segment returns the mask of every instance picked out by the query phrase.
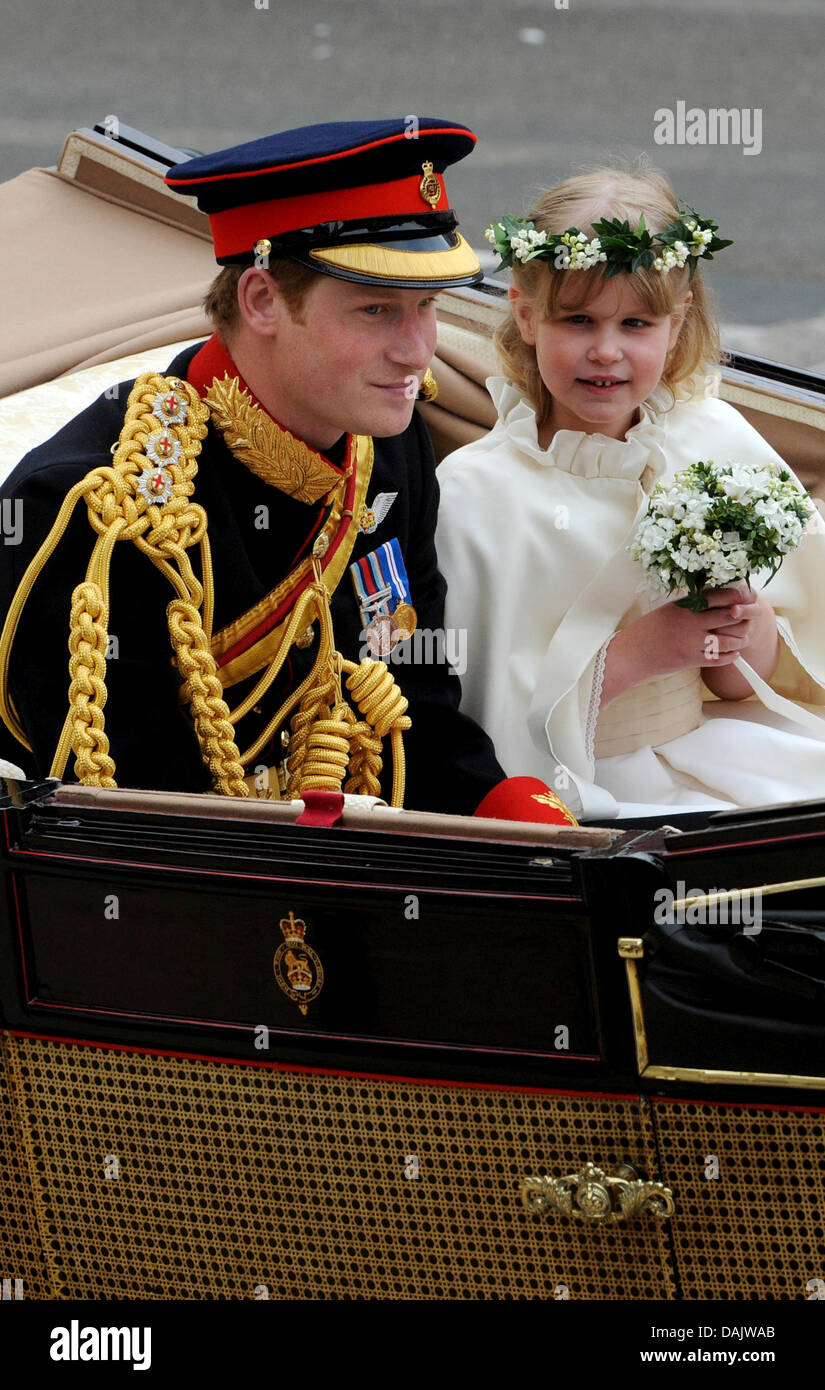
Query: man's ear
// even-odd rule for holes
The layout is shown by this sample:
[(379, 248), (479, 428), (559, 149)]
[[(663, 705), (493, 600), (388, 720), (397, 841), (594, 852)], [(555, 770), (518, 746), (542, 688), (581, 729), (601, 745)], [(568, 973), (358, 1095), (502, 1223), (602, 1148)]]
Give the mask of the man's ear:
[(535, 346), (536, 340), (536, 317), (532, 302), (517, 286), (509, 286), (508, 293), (512, 314), (524, 342), (529, 345)]
[(675, 306), (671, 319), (671, 326), (668, 347), (668, 352), (672, 351), (676, 345), (689, 306), (693, 299), (693, 294), (692, 290), (687, 290), (682, 300)]
[(242, 273), (237, 286), (238, 305), (242, 320), (252, 331), (261, 336), (271, 337), (276, 335), (282, 314), (287, 310), (277, 285), (267, 271), (260, 267), (249, 267)]

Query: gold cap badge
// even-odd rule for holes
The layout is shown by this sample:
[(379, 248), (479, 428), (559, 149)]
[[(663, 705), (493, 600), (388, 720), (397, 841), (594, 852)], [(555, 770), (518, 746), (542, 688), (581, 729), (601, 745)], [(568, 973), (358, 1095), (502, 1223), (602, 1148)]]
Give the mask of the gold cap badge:
[(439, 177), (434, 173), (432, 161), (425, 161), (422, 166), (423, 172), (419, 187), (423, 200), (429, 204), (434, 211), (442, 196), (442, 187)]

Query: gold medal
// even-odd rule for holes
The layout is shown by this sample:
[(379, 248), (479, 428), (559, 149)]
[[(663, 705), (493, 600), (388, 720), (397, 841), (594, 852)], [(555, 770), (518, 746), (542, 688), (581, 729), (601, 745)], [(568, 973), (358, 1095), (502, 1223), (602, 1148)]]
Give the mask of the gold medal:
[[(403, 631), (408, 638), (416, 630), (417, 624), (417, 615), (416, 611), (412, 605), (402, 602), (397, 605), (393, 613), (393, 617), (399, 629)], [(406, 640), (403, 636), (397, 640)]]

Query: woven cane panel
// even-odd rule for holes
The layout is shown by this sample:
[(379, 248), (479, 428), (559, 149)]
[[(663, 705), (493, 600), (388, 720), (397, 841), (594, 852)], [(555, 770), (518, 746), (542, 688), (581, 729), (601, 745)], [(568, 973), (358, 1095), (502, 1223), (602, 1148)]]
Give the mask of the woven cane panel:
[(41, 1245), (31, 1177), (27, 1168), (26, 1155), (19, 1128), (19, 1112), (11, 1093), (11, 1076), (8, 1064), (6, 1035), (0, 1034), (0, 1279), (4, 1296), (39, 1299), (52, 1297)]
[[(64, 1297), (255, 1298), (302, 1299), (479, 1299), (565, 1297), (591, 1299), (670, 1297), (671, 1283), (665, 1283), (665, 1233), (655, 1224), (594, 1229), (556, 1217), (536, 1218), (521, 1205), (517, 1188), (527, 1173), (568, 1174), (589, 1158), (607, 1168), (628, 1158), (646, 1170), (649, 1146), (638, 1107), (629, 1101), (548, 1096), (294, 1073), (21, 1039), (14, 1042), (15, 1065), (25, 1102), (26, 1141), (41, 1174), (41, 1220), (51, 1233)], [(104, 1174), (115, 1158), (119, 1177)]]
[(677, 1213), (671, 1221), (683, 1298), (691, 1300), (718, 1299), (760, 1299), (775, 1300), (809, 1298), (816, 1287), (808, 1281), (821, 1280), (825, 1289), (825, 1204), (823, 1200), (823, 1170), (825, 1166), (825, 1114), (751, 1107), (654, 1103), (654, 1119), (660, 1139), (662, 1178), (673, 1188)]

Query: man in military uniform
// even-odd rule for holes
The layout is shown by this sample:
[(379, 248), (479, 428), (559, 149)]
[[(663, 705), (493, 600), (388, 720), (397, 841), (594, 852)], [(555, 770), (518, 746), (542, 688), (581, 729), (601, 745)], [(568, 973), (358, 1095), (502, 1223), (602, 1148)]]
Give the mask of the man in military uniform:
[[(6, 716), (32, 750), (24, 765), (47, 774), (59, 744), (84, 782), (175, 789), (283, 793), (328, 784), (329, 764), (352, 780), (356, 744), (367, 767), (355, 789), (390, 792), (393, 735), (350, 690), (334, 652), (353, 664), (408, 641), (412, 660), (375, 669), (387, 685), (387, 669), (401, 675), (392, 722), (406, 745), (406, 805), (470, 812), (502, 775), (486, 735), (458, 712), (459, 682), (444, 662), (417, 661), (413, 632), (443, 628), (443, 594), (433, 541), (438, 494), (431, 445), (413, 406), (435, 346), (435, 291), (478, 279), (478, 262), (456, 230), (441, 176), (475, 144), (471, 132), (446, 121), (421, 119), (416, 133), (402, 120), (309, 127), (187, 162), (171, 170), (166, 181), (209, 213), (221, 273), (205, 301), (219, 331), (205, 345), (182, 353), (161, 377), (107, 394), (21, 463), (3, 493), (23, 502), (23, 544), (5, 550), (5, 609), (73, 488), (81, 492), (59, 540), (41, 562), (11, 642)], [(71, 630), (72, 713), (68, 713), (66, 648), (73, 591), (86, 587)], [(299, 632), (287, 633), (290, 617), (314, 589)], [(273, 717), (305, 683), (308, 695), (273, 724)], [(203, 439), (193, 439), (197, 401), (205, 403)], [(320, 755), (303, 745), (321, 720)], [(328, 614), (331, 618), (332, 660), (322, 654)], [(361, 726), (347, 754), (335, 743)], [(296, 736), (304, 764), (290, 776)], [(263, 679), (280, 660), (280, 669), (266, 689)]]
[[(5, 550), (4, 606), (10, 610), (0, 645), (0, 714), (31, 753), (29, 768), (98, 785), (295, 797), (312, 788), (368, 792), (418, 809), (471, 813), (504, 776), (485, 733), (459, 711), (459, 681), (444, 661), (444, 644), (418, 637), (443, 633), (444, 587), (433, 547), (438, 495), (431, 444), (414, 406), (436, 344), (435, 292), (477, 281), (479, 262), (456, 228), (444, 185), (444, 169), (470, 152), (476, 138), (462, 125), (423, 118), (304, 127), (171, 168), (166, 182), (208, 213), (220, 272), (204, 303), (217, 329), (211, 340), (178, 356), (163, 375), (147, 375), (100, 399), (21, 463), (2, 492), (23, 502), (23, 544)], [(552, 818), (533, 804), (524, 818)]]

